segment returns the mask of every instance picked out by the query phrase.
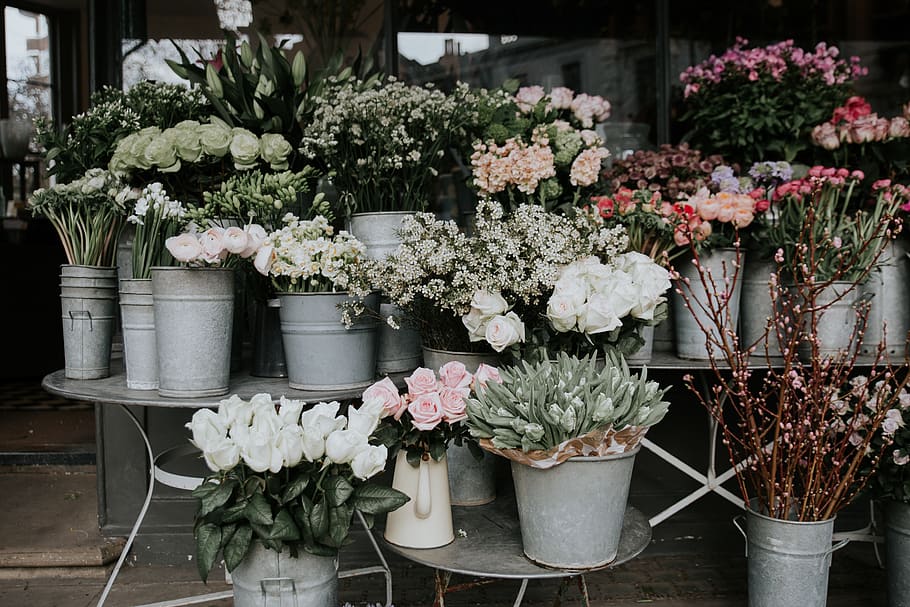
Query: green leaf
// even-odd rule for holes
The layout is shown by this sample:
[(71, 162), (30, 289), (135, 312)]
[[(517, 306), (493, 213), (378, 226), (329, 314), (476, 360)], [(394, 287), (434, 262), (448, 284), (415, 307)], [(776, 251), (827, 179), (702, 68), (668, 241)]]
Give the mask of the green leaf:
[(233, 491), (237, 484), (236, 481), (225, 481), (216, 486), (215, 490), (201, 498), (201, 502), (199, 516), (205, 516), (226, 503), (232, 495)]
[(400, 491), (386, 486), (371, 484), (363, 484), (356, 488), (351, 505), (358, 510), (366, 514), (379, 514), (395, 510), (408, 502), (410, 498)]
[(291, 541), (300, 539), (300, 531), (295, 523), (291, 514), (288, 510), (283, 509), (278, 512), (275, 518), (272, 528), (269, 534), (269, 539), (285, 541)]
[(248, 503), (248, 500), (243, 500), (224, 510), (221, 519), (222, 523), (234, 523), (244, 518), (245, 518), (245, 509)]
[(272, 525), (273, 519), (271, 508), (266, 499), (261, 493), (255, 493), (251, 498), (244, 511), (244, 514), (251, 523), (262, 525)]
[(439, 461), (445, 456), (447, 449), (446, 444), (444, 440), (435, 440), (431, 438), (429, 448), (430, 455), (434, 461)]
[(249, 525), (241, 525), (236, 530), (233, 535), (224, 547), (223, 552), (226, 566), (228, 571), (232, 571), (242, 560), (246, 555), (251, 544), (253, 531)]
[(300, 474), (287, 485), (282, 492), (281, 497), (281, 503), (286, 504), (300, 496), (307, 486), (309, 482), (309, 478), (307, 474)]
[(300, 506), (293, 510), (294, 517), (298, 524), (304, 543), (308, 545), (313, 544), (314, 540), (313, 533), (310, 521), (310, 517), (313, 507), (312, 501), (306, 496), (301, 496), (300, 501)]
[(353, 494), (354, 490), (353, 486), (343, 476), (331, 476), (326, 481), (325, 493), (328, 504), (333, 507), (337, 507), (345, 503), (349, 497)]
[(196, 540), (197, 566), (201, 578), (205, 582), (209, 573), (214, 565), (221, 543), (222, 530), (219, 526), (212, 523), (207, 523), (197, 527), (195, 531)]
[(329, 520), (329, 539), (326, 543), (334, 547), (339, 547), (343, 546), (348, 536), (349, 532), (352, 514), (352, 509), (345, 505), (336, 507), (328, 508)]
[(220, 483), (210, 482), (204, 482), (191, 491), (191, 495), (195, 498), (200, 499), (200, 500), (209, 495), (219, 488), (221, 485)]
[(309, 516), (311, 529), (315, 540), (318, 542), (328, 534), (329, 522), (326, 504), (324, 501), (314, 504)]

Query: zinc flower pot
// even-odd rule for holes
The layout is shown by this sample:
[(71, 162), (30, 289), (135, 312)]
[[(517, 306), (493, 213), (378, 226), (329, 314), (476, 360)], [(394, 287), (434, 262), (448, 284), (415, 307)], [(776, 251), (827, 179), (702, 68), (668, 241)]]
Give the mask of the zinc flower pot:
[(861, 288), (861, 294), (872, 298), (862, 348), (864, 354), (874, 354), (886, 330), (886, 346), (888, 354), (902, 354), (904, 350), (904, 340), (910, 328), (910, 316), (905, 313), (910, 296), (910, 257), (908, 257), (908, 244), (906, 236), (901, 236), (888, 244), (879, 260), (881, 266), (870, 274), (868, 280)]
[[(673, 290), (673, 315), (677, 355), (681, 358), (696, 360), (709, 360), (706, 335), (699, 326), (710, 328), (712, 336), (719, 337), (713, 322), (701, 307), (707, 304), (709, 292), (702, 281), (696, 263), (704, 268), (706, 282), (708, 271), (711, 275), (711, 292), (720, 295), (727, 290), (724, 274), (732, 282), (735, 269), (736, 253), (735, 249), (716, 249), (706, 253), (700, 253), (696, 260), (681, 262), (679, 270), (681, 281), (688, 281), (689, 287), (684, 289), (691, 303), (692, 311), (687, 308), (682, 297)], [(741, 273), (738, 279), (730, 285), (729, 317), (730, 327), (735, 332), (739, 317), (742, 283)], [(712, 354), (716, 358), (722, 355), (715, 347)]]
[(546, 469), (540, 469), (513, 461), (511, 465), (516, 494), (524, 555), (533, 561), (544, 566), (567, 569), (590, 569), (607, 565), (616, 558), (635, 458), (640, 446), (631, 450), (617, 455), (568, 458), (565, 462)]
[[(493, 501), (496, 497), (496, 456), (484, 451), (479, 461), (467, 446), (451, 443), (447, 449), (448, 471), (451, 505), (470, 506), (482, 505)], [(499, 355), (491, 354), (447, 351), (423, 347), (424, 366), (437, 371), (448, 362), (455, 361), (465, 364), (466, 370), (474, 375), (480, 364), (495, 366), (499, 364)]]
[[(800, 359), (806, 361), (810, 360), (812, 355), (812, 340), (817, 340), (819, 355), (830, 356), (840, 351), (852, 349), (853, 334), (858, 322), (865, 322), (866, 319), (860, 319), (857, 313), (857, 307), (865, 299), (860, 289), (850, 282), (834, 282), (819, 294), (816, 300), (816, 307), (830, 305), (827, 309), (819, 312), (814, 334), (809, 335), (800, 342), (798, 352)], [(806, 314), (803, 331), (809, 333), (810, 316)]]
[(158, 388), (158, 364), (154, 317), (154, 310), (151, 279), (120, 279), (120, 304), (126, 380), (128, 389), (145, 390), (154, 390)]
[(375, 317), (379, 306), (379, 293), (370, 294), (364, 301), (365, 307), (372, 311), (357, 316), (349, 328), (343, 322), (341, 306), (350, 300), (348, 293), (279, 293), (281, 330), (290, 387), (303, 390), (353, 389), (368, 386), (375, 378), (378, 323)]
[(387, 211), (381, 212), (355, 213), (349, 218), (349, 231), (365, 246), (367, 255), (372, 259), (383, 260), (397, 249), (401, 241), (398, 233), (405, 219), (416, 214), (412, 212)]
[(228, 393), (234, 306), (234, 270), (230, 268), (212, 267), (153, 267), (151, 271), (155, 330), (157, 345), (159, 395), (166, 397), (190, 398), (222, 395)]
[[(765, 332), (767, 319), (774, 316), (774, 304), (771, 300), (769, 288), (771, 276), (777, 269), (776, 263), (772, 260), (755, 260), (750, 259), (744, 264), (741, 299), (749, 304), (742, 307), (740, 314), (740, 331), (741, 343), (745, 346), (749, 346), (761, 339)], [(766, 354), (773, 358), (781, 358), (782, 354), (779, 341), (773, 327), (768, 336), (768, 344), (767, 349), (761, 341), (756, 346), (755, 355), (762, 356)]]
[(832, 547), (834, 519), (805, 522), (771, 518), (757, 511), (756, 501), (752, 499), (746, 514), (746, 542), (749, 607), (824, 607), (826, 603), (829, 569), (833, 552), (847, 544), (845, 540)]
[(60, 278), (62, 319), (65, 365), (65, 376), (70, 379), (100, 379), (110, 376), (110, 360), (112, 339), (116, 323), (117, 293), (117, 267), (73, 265), (62, 265)]
[(273, 605), (292, 605), (296, 607), (337, 607), (338, 557), (315, 556), (301, 549), (295, 557), (291, 556), (289, 547), (280, 552), (269, 549), (257, 541), (252, 544), (248, 553), (231, 573), (234, 594), (233, 603), (235, 607), (269, 607)]
[(437, 462), (428, 456), (415, 467), (408, 463), (406, 453), (402, 450), (397, 455), (395, 464), (392, 487), (406, 494), (411, 500), (388, 514), (384, 536), (387, 541), (402, 547), (423, 549), (440, 547), (448, 544), (454, 540), (454, 533), (447, 475), (447, 460), (445, 456)]
[(910, 607), (910, 504), (891, 500), (885, 504), (885, 539), (888, 600), (889, 607)]

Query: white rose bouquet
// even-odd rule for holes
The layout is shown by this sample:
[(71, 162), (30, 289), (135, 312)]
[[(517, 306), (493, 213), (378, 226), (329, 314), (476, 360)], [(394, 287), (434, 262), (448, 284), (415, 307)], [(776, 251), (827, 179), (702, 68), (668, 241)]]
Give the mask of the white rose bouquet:
[(321, 402), (304, 411), (304, 402), (282, 397), (277, 407), (269, 394), (257, 394), (248, 402), (235, 395), (220, 402), (218, 410), (199, 409), (186, 426), (193, 432), (191, 442), (201, 450), (207, 465), (214, 472), (192, 493), (200, 502), (195, 521), (197, 563), (201, 578), (206, 579), (220, 551), (229, 570), (233, 570), (246, 554), (254, 539), (279, 552), (287, 545), (295, 555), (301, 549), (314, 554), (332, 556), (345, 543), (355, 510), (361, 512), (370, 525), (374, 516), (394, 510), (408, 501), (408, 497), (396, 490), (367, 482), (385, 468), (387, 447), (369, 442), (382, 414), (382, 402), (373, 399), (341, 416), (339, 402)]

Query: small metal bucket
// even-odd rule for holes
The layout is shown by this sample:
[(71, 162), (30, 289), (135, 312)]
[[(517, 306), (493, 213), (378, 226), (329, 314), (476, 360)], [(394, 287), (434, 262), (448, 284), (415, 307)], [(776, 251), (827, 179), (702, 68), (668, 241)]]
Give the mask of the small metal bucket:
[(256, 540), (247, 554), (231, 573), (234, 595), (232, 604), (236, 607), (268, 607), (277, 606), (310, 607), (337, 607), (337, 583), (338, 561), (336, 557), (315, 556), (299, 549), (297, 557), (291, 557), (289, 548), (285, 548), (281, 553), (266, 548)]
[(616, 558), (635, 458), (640, 446), (630, 451), (617, 455), (597, 457), (574, 457), (549, 469), (538, 469), (512, 461), (511, 465), (516, 494), (524, 554), (533, 561), (546, 566), (565, 569), (587, 569), (606, 566)]
[(889, 607), (910, 607), (910, 504), (894, 501), (886, 503), (885, 518), (885, 539), (886, 561)]
[(772, 274), (776, 272), (777, 264), (773, 261), (749, 261), (744, 267), (741, 299), (748, 304), (741, 307), (739, 322), (739, 333), (743, 347), (747, 347), (756, 344), (755, 355), (763, 357), (766, 353), (771, 358), (782, 358), (782, 353), (776, 331), (773, 325), (767, 337), (767, 349), (763, 339), (767, 329), (768, 318), (775, 318), (774, 303), (771, 299), (770, 288), (770, 279)]
[[(818, 341), (818, 353), (823, 356), (831, 356), (841, 351), (849, 351), (853, 345), (851, 341), (857, 322), (865, 322), (865, 318), (860, 318), (857, 312), (858, 308), (870, 295), (862, 293), (852, 282), (835, 282), (819, 294), (816, 300), (816, 306), (826, 305), (841, 296), (841, 299), (822, 312), (817, 321), (815, 337)], [(810, 340), (802, 339), (797, 350), (801, 360), (808, 361), (812, 355), (812, 346)], [(808, 325), (810, 321), (808, 313), (804, 318), (804, 335), (809, 329)]]
[(847, 544), (849, 540), (843, 540), (832, 547), (834, 518), (823, 521), (802, 522), (771, 518), (755, 511), (756, 501), (752, 500), (745, 516), (746, 530), (741, 527), (741, 516), (734, 519), (734, 523), (746, 539), (749, 607), (824, 607), (826, 603), (829, 570), (832, 553)]
[(264, 301), (258, 301), (255, 305), (255, 313), (252, 357), (250, 375), (258, 377), (269, 377), (282, 378), (288, 375), (281, 333), (280, 320), (280, 303), (277, 298)]
[(387, 211), (389, 212), (355, 213), (349, 218), (349, 230), (352, 235), (365, 245), (367, 257), (378, 260), (383, 260), (397, 249), (401, 242), (398, 232), (401, 228), (403, 221), (416, 213), (410, 212)]
[(882, 338), (886, 327), (887, 333), (886, 347), (889, 354), (903, 354), (905, 347), (905, 340), (910, 329), (910, 315), (905, 313), (907, 303), (910, 298), (910, 260), (907, 255), (908, 248), (905, 236), (901, 236), (886, 246), (880, 260), (881, 266), (870, 274), (866, 283), (860, 288), (861, 292), (871, 298), (871, 302), (862, 349), (864, 354), (874, 354)]
[(370, 385), (375, 379), (378, 322), (373, 315), (378, 313), (379, 293), (370, 294), (363, 303), (370, 310), (356, 318), (351, 328), (346, 328), (342, 321), (342, 313), (339, 306), (349, 300), (347, 293), (280, 293), (280, 320), (290, 388), (307, 390), (353, 389)]
[(234, 270), (230, 268), (210, 267), (200, 268), (152, 267), (154, 318), (158, 355), (159, 395), (166, 397), (188, 398), (222, 395), (228, 393), (234, 304)]
[[(398, 329), (393, 328), (383, 321), (379, 327), (377, 361), (377, 373), (384, 374), (410, 372), (417, 368), (421, 361), (421, 339), (419, 331), (407, 322), (401, 323)], [(402, 312), (399, 307), (391, 303), (381, 303), (380, 308), (380, 315), (384, 320), (390, 316), (402, 317)]]
[[(719, 341), (720, 337), (713, 321), (701, 306), (707, 307), (708, 295), (694, 260), (684, 260), (678, 269), (682, 280), (688, 279), (689, 287), (674, 285), (673, 296), (673, 318), (674, 322), (677, 354), (680, 358), (696, 360), (710, 360), (707, 345), (707, 337), (700, 327), (699, 323), (710, 331)], [(736, 251), (732, 249), (717, 249), (708, 253), (699, 255), (698, 261), (704, 271), (706, 283), (710, 272), (712, 289), (712, 297), (722, 295), (728, 287), (725, 279), (732, 281), (735, 271)], [(728, 311), (732, 329), (735, 330), (738, 323), (743, 278), (741, 271), (736, 282), (731, 286)], [(691, 303), (691, 312), (686, 306), (682, 296), (676, 293), (676, 287), (682, 288)], [(721, 357), (721, 352), (714, 346), (713, 351), (714, 358)], [(741, 262), (744, 262), (745, 254), (741, 253)]]
[(61, 306), (66, 378), (83, 380), (104, 378), (110, 375), (111, 344), (116, 324), (117, 300), (117, 267), (102, 267), (63, 265), (61, 269)]
[(126, 381), (128, 389), (145, 390), (154, 390), (158, 388), (158, 366), (151, 279), (120, 279), (120, 302)]

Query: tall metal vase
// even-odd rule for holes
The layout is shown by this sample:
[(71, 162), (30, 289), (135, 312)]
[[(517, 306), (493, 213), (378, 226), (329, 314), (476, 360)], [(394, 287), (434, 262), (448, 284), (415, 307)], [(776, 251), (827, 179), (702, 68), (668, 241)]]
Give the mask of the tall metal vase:
[(117, 268), (79, 265), (62, 265), (60, 278), (62, 319), (65, 365), (65, 376), (70, 379), (100, 379), (110, 376), (111, 345), (116, 323), (117, 301)]
[(154, 310), (151, 279), (120, 279), (120, 303), (126, 376), (126, 381), (128, 389), (145, 390), (154, 390), (158, 388), (158, 375), (157, 342), (155, 333)]
[(338, 557), (317, 556), (300, 549), (295, 558), (287, 547), (280, 553), (267, 548), (255, 540), (245, 558), (231, 572), (234, 593), (233, 602), (234, 607), (268, 607), (286, 605), (297, 607), (337, 607)]
[(906, 312), (910, 296), (910, 259), (908, 255), (909, 246), (906, 236), (902, 235), (897, 239), (891, 241), (884, 251), (880, 259), (881, 266), (870, 274), (868, 281), (861, 287), (861, 292), (872, 298), (862, 348), (864, 353), (872, 355), (885, 335), (888, 354), (903, 354), (910, 325), (910, 315)]

